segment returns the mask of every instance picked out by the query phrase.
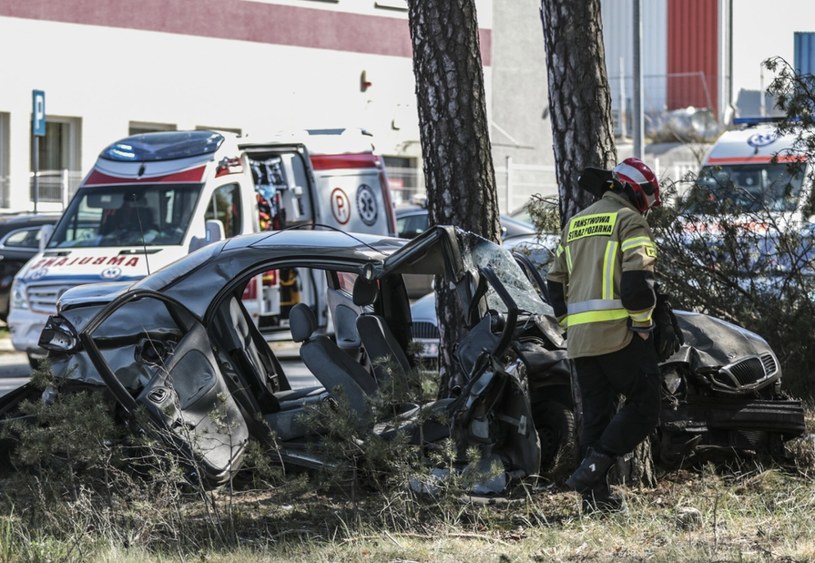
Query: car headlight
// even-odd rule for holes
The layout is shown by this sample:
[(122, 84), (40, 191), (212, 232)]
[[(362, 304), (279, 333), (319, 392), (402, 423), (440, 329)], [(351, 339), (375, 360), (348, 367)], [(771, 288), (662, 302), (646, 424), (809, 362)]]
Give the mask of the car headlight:
[(11, 293), (11, 308), (20, 309), (27, 309), (29, 308), (26, 296), (25, 285), (15, 280), (12, 284)]
[(44, 328), (41, 333), (38, 344), (42, 348), (51, 352), (67, 353), (76, 350), (79, 340), (75, 329), (72, 324), (65, 319), (57, 315), (49, 317)]
[(668, 371), (664, 372), (663, 379), (665, 388), (670, 394), (675, 395), (679, 391), (682, 384), (682, 378), (675, 368)]

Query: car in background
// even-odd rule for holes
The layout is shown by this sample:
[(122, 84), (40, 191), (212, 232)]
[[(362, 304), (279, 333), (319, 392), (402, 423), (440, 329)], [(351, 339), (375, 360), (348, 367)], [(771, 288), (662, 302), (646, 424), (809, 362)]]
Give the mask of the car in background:
[(0, 215), (0, 320), (6, 321), (9, 310), (9, 299), (11, 287), (15, 274), (39, 251), (41, 230), (44, 225), (55, 225), (61, 214), (47, 213), (21, 213)]
[[(428, 229), (429, 225), (428, 209), (424, 206), (418, 205), (402, 205), (395, 208), (397, 234), (398, 238), (412, 239)], [(502, 214), (500, 218), (502, 230), (502, 238), (506, 239), (518, 236), (535, 234), (535, 227), (527, 221)]]
[[(410, 204), (396, 207), (395, 211), (397, 236), (404, 239), (413, 239), (427, 230), (430, 226), (429, 221), (428, 208), (422, 205)], [(531, 223), (505, 215), (500, 215), (502, 230), (502, 238), (505, 242), (516, 239), (522, 239), (535, 236), (535, 228)], [(406, 285), (409, 297), (413, 299), (419, 299), (432, 291), (432, 277), (419, 275), (408, 276), (406, 278)]]

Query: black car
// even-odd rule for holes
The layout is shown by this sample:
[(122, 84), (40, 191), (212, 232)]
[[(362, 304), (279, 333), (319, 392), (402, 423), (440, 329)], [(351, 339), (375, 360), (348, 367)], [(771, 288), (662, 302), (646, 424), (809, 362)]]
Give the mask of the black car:
[[(397, 227), (397, 236), (401, 238), (410, 239), (414, 238), (429, 228), (428, 208), (418, 205), (406, 205), (396, 207), (395, 211)], [(526, 221), (506, 215), (500, 215), (502, 238), (506, 239), (523, 235), (532, 235), (536, 233), (535, 227)]]
[(9, 299), (12, 282), (17, 272), (38, 252), (40, 243), (40, 233), (42, 226), (55, 224), (59, 218), (60, 214), (46, 213), (38, 214), (22, 213), (17, 214), (0, 215), (0, 319), (6, 321), (9, 310)]

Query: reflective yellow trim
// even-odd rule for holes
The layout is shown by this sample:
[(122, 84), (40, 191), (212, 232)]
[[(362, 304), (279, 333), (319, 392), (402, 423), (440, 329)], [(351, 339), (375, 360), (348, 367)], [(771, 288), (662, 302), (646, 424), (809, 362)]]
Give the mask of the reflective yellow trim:
[(567, 310), (569, 314), (573, 314), (591, 311), (608, 310), (615, 310), (623, 308), (621, 299), (613, 300), (593, 299), (580, 302), (570, 303), (567, 306)]
[(638, 247), (643, 246), (647, 248), (655, 248), (655, 245), (651, 238), (646, 236), (642, 236), (640, 237), (635, 237), (622, 241), (621, 248), (622, 252), (626, 252)]
[(564, 247), (560, 244), (559, 243), (555, 251), (555, 256), (558, 257), (563, 253), (564, 249)]
[(619, 242), (610, 240), (606, 246), (606, 251), (603, 264), (602, 293), (602, 299), (606, 300), (610, 300), (614, 298), (614, 278), (616, 262), (616, 255)]
[(568, 246), (565, 249), (568, 274), (571, 276), (572, 270), (573, 269), (572, 260), (570, 249)]
[(567, 328), (573, 326), (590, 323), (602, 322), (626, 319), (629, 315), (625, 309), (612, 310), (592, 311), (568, 315), (565, 323)]
[(641, 312), (629, 312), (629, 315), (634, 322), (651, 322), (653, 310), (649, 308), (649, 310)]

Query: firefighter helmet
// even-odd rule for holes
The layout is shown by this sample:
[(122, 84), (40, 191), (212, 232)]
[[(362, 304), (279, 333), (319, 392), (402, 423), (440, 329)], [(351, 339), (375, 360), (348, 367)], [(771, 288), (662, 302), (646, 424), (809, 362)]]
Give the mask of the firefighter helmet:
[(659, 183), (653, 171), (643, 162), (636, 158), (627, 158), (613, 168), (612, 175), (614, 179), (629, 196), (636, 207), (643, 213), (656, 206), (661, 204)]

